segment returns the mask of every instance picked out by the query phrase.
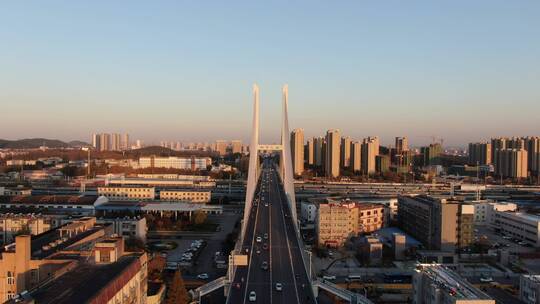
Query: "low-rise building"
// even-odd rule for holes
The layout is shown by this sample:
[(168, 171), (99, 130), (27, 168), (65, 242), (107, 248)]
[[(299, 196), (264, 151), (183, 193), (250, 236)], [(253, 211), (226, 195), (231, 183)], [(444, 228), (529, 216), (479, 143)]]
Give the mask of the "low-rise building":
[(2, 195), (9, 196), (29, 195), (31, 195), (32, 189), (27, 187), (15, 187), (13, 188), (4, 188), (4, 190)]
[(13, 160), (7, 160), (6, 163), (7, 166), (35, 166), (37, 162), (35, 161), (37, 160), (23, 160), (15, 159)]
[(94, 215), (97, 207), (108, 202), (107, 198), (103, 196), (91, 195), (25, 195), (27, 196), (4, 197), (0, 197), (0, 207), (10, 210), (10, 212), (20, 212), (19, 210), (25, 213), (29, 212), (40, 212), (47, 211), (47, 213), (56, 214), (87, 215)]
[(137, 200), (141, 201), (148, 200), (154, 200), (156, 196), (156, 192), (154, 187), (124, 186), (120, 187), (108, 186), (103, 187), (98, 187), (98, 195), (107, 197), (110, 200)]
[(533, 215), (521, 212), (495, 211), (493, 226), (494, 229), (512, 237), (520, 240), (535, 247), (540, 247), (540, 216)]
[(474, 221), (475, 225), (483, 226), (492, 224), (493, 223), (495, 211), (516, 211), (518, 206), (514, 203), (503, 202), (483, 201), (473, 201), (474, 211)]
[[(79, 263), (80, 257), (88, 255), (88, 248), (91, 254), (91, 245), (100, 238), (110, 235), (111, 230), (108, 226), (96, 225), (96, 218), (82, 218), (35, 236), (25, 235), (16, 236), (15, 242), (4, 247), (6, 249), (1, 253), (0, 266), (0, 301), (4, 302), (12, 299), (23, 291), (32, 290), (45, 283), (55, 279), (73, 270)], [(55, 293), (58, 294), (58, 290), (64, 290), (64, 288), (58, 288)]]
[[(67, 271), (47, 284), (22, 296), (22, 303), (96, 303), (141, 304), (147, 303), (147, 253), (134, 253), (124, 252), (123, 238), (105, 238), (95, 244), (93, 252), (94, 262), (80, 261), (77, 266)], [(58, 297), (61, 290), (61, 298)]]
[(206, 170), (211, 164), (211, 157), (163, 157), (149, 156), (151, 157), (143, 157), (139, 158), (139, 168), (168, 168), (190, 170)]
[(316, 219), (317, 215), (317, 207), (315, 203), (309, 202), (302, 202), (301, 205), (301, 220), (304, 222), (310, 223), (314, 223)]
[(362, 239), (359, 250), (360, 250), (360, 254), (362, 258), (362, 262), (366, 265), (374, 265), (378, 264), (382, 261), (383, 253), (383, 245), (381, 241), (377, 238), (372, 236), (367, 236)]
[(0, 214), (0, 244), (8, 244), (13, 243), (16, 235), (23, 234), (37, 235), (59, 226), (62, 224), (62, 219), (66, 218), (66, 216), (58, 215), (53, 215), (10, 213)]
[(336, 202), (322, 203), (317, 206), (317, 214), (315, 223), (318, 240), (318, 244), (323, 246), (338, 247), (342, 246), (349, 237), (372, 232), (384, 227), (384, 206), (380, 204), (363, 203), (346, 200), (341, 202)]
[(164, 190), (160, 191), (159, 196), (160, 194), (160, 200), (167, 201), (186, 201), (196, 203), (206, 203), (210, 202), (211, 198), (211, 191), (201, 191), (185, 189), (179, 189), (177, 190)]
[(140, 217), (133, 217), (111, 218), (99, 218), (97, 222), (105, 224), (111, 224), (114, 233), (118, 235), (122, 236), (126, 238), (135, 238), (139, 239), (144, 242), (146, 242), (148, 229), (146, 219), (146, 218), (142, 216)]
[(413, 304), (437, 304), (441, 303), (450, 304), (496, 304), (495, 300), (477, 288), (453, 271), (446, 267), (436, 264), (419, 264), (413, 276)]
[(448, 199), (437, 198), (423, 195), (417, 196), (401, 196), (398, 200), (398, 221), (401, 229), (423, 243), (426, 249), (453, 252), (457, 249), (469, 246), (473, 240), (474, 236), (474, 207), (470, 205)]
[(520, 275), (519, 294), (519, 298), (523, 303), (528, 304), (538, 304), (540, 301), (540, 275)]

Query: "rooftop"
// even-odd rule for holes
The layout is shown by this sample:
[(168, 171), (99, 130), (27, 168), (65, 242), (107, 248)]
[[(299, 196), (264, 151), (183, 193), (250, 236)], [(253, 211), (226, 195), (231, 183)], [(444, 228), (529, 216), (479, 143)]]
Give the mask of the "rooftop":
[(37, 205), (42, 204), (71, 205), (94, 205), (100, 196), (94, 195), (33, 195), (19, 195), (21, 196), (7, 197), (0, 197), (0, 203), (5, 204)]
[(128, 279), (134, 276), (140, 269), (139, 255), (128, 255), (120, 258), (117, 262), (109, 264), (101, 265), (86, 263), (79, 266), (48, 284), (31, 293), (31, 298), (37, 303), (56, 303), (60, 304), (65, 303), (85, 303), (89, 302), (98, 295), (101, 290), (105, 288), (113, 288), (116, 284), (108, 285), (115, 279)]

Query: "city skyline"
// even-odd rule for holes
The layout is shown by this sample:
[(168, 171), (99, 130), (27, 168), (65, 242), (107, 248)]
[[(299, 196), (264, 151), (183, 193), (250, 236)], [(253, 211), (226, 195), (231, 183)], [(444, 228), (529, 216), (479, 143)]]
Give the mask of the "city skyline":
[[(475, 3), (455, 2), (451, 4), (413, 2), (407, 8), (378, 3), (346, 3), (330, 7), (319, 3), (278, 5), (245, 3), (215, 4), (212, 8), (199, 3), (131, 4), (127, 12), (121, 4), (110, 4), (105, 11), (96, 6), (65, 2), (49, 5), (2, 4), (0, 15), (7, 26), (0, 28), (0, 36), (8, 47), (0, 49), (0, 97), (5, 115), (0, 125), (0, 138), (10, 139), (36, 137), (88, 140), (88, 133), (110, 130), (131, 134), (148, 142), (169, 139), (192, 141), (210, 141), (221, 138), (247, 141), (249, 134), (250, 85), (256, 81), (261, 87), (262, 139), (266, 142), (278, 142), (276, 126), (271, 123), (279, 116), (279, 88), (284, 82), (290, 85), (290, 128), (303, 128), (307, 139), (334, 128), (355, 139), (377, 134), (386, 145), (396, 136), (407, 136), (413, 146), (429, 143), (432, 135), (444, 138), (447, 145), (460, 146), (497, 136), (524, 136), (537, 134), (538, 95), (535, 80), (540, 73), (540, 43), (537, 38), (540, 22), (535, 14), (540, 5), (532, 1), (517, 4), (500, 1), (480, 1)], [(145, 22), (143, 16), (148, 16), (152, 22)]]

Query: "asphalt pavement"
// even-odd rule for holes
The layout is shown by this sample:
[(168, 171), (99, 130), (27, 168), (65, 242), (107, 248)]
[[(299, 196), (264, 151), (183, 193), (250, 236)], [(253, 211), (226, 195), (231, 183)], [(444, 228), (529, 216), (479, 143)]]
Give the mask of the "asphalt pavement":
[[(291, 217), (290, 211), (281, 182), (276, 171), (269, 160), (264, 160), (263, 166), (245, 236), (242, 246), (242, 251), (248, 253), (248, 267), (237, 267), (229, 298), (227, 303), (316, 303), (309, 282), (307, 273), (302, 258), (302, 250)], [(254, 291), (256, 295), (256, 300), (251, 302), (250, 295)], [(276, 289), (276, 284), (281, 284), (281, 290)], [(262, 268), (266, 261), (268, 269)]]

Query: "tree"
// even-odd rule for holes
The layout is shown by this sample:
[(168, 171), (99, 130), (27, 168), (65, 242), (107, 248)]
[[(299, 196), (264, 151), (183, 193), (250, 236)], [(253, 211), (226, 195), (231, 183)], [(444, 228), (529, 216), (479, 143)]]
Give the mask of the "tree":
[(202, 224), (206, 221), (207, 217), (206, 213), (203, 212), (199, 210), (198, 210), (194, 212), (193, 220), (195, 225), (199, 225)]
[(166, 304), (185, 304), (189, 303), (189, 299), (188, 294), (183, 281), (181, 274), (179, 270), (177, 270), (170, 285), (169, 292), (168, 290), (167, 295)]
[(148, 263), (148, 277), (150, 281), (154, 281), (159, 280), (162, 278), (162, 273), (166, 263), (166, 259), (159, 255), (155, 255)]

